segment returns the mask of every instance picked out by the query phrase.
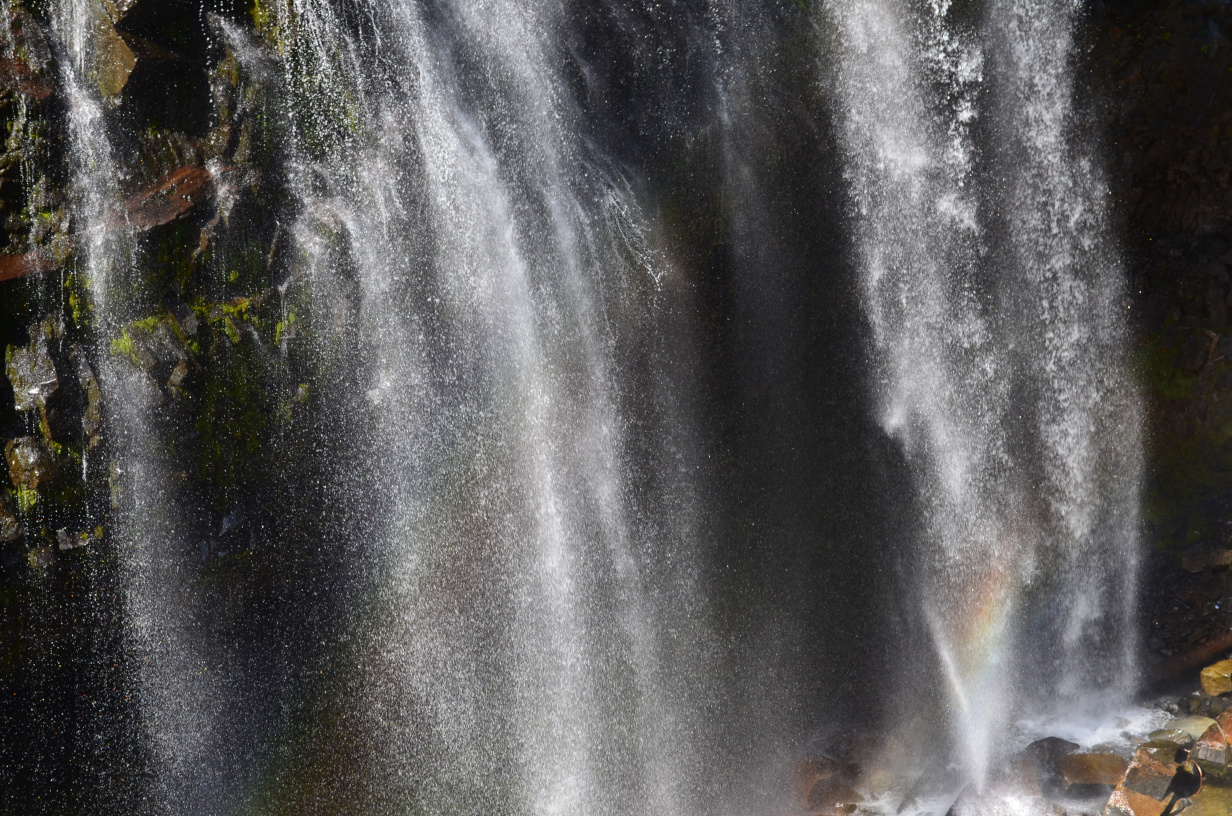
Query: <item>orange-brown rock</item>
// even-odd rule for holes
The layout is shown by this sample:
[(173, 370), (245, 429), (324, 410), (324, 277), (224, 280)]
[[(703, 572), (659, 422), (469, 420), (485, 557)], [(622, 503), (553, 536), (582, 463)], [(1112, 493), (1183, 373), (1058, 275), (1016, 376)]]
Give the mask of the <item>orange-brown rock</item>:
[(1178, 767), (1176, 763), (1162, 759), (1160, 752), (1149, 746), (1144, 746), (1137, 751), (1123, 778), (1114, 791), (1104, 811), (1104, 816), (1163, 816), (1174, 796), (1171, 789)]
[(55, 262), (48, 256), (39, 251), (35, 250), (23, 254), (5, 255), (0, 256), (0, 282), (33, 274), (45, 272), (57, 268)]
[(213, 176), (208, 169), (198, 166), (185, 166), (171, 171), (125, 200), (117, 213), (112, 216), (107, 225), (111, 228), (127, 227), (142, 231), (173, 222), (186, 214), (201, 202), (208, 199), (214, 192)]
[(1104, 816), (1163, 816), (1169, 804), (1124, 788), (1118, 787), (1113, 793), (1108, 802), (1104, 812)]
[(1205, 667), (1200, 674), (1200, 682), (1203, 692), (1210, 696), (1218, 696), (1232, 692), (1232, 659), (1226, 659)]
[(13, 57), (0, 56), (0, 85), (23, 95), (42, 100), (50, 96), (54, 89), (51, 81), (40, 76), (22, 61)]
[(1232, 734), (1232, 708), (1219, 715), (1215, 721), (1195, 743), (1191, 750), (1190, 755), (1193, 759), (1205, 764), (1221, 769), (1232, 763), (1232, 751), (1229, 747), (1229, 738)]
[(1054, 762), (1058, 774), (1067, 786), (1078, 785), (1108, 785), (1115, 786), (1120, 783), (1128, 768), (1129, 763), (1119, 755), (1104, 753), (1076, 753), (1057, 757)]

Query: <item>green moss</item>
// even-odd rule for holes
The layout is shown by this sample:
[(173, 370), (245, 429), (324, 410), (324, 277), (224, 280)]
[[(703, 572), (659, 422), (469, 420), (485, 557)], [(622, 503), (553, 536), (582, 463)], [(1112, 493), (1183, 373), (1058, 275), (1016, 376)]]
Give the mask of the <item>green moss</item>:
[(139, 367), (141, 366), (141, 361), (137, 354), (132, 338), (129, 333), (127, 327), (123, 327), (121, 337), (112, 340), (110, 346), (110, 351), (113, 356), (128, 358), (133, 364)]
[(25, 486), (18, 486), (16, 489), (16, 497), (19, 511), (27, 514), (33, 511), (39, 500), (39, 493), (36, 489), (31, 489)]
[(280, 345), (284, 334), (287, 330), (295, 326), (298, 317), (294, 311), (289, 311), (285, 319), (278, 322), (275, 329), (274, 341), (275, 345)]

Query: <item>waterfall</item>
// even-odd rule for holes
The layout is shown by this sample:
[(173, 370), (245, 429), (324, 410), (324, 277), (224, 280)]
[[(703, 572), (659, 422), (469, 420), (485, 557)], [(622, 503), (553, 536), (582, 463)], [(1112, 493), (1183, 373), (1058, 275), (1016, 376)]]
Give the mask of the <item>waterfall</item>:
[[(1128, 364), (1121, 272), (1096, 133), (1085, 130), (1075, 75), (1082, 10), (1069, 0), (999, 0), (958, 8), (946, 0), (673, 0), (278, 0), (202, 2), (175, 27), (175, 55), (153, 41), (157, 15), (119, 26), (137, 2), (57, 0), (47, 21), (58, 52), (77, 272), (86, 283), (106, 418), (110, 481), (109, 544), (121, 593), (124, 730), (140, 767), (126, 771), (129, 813), (671, 814), (795, 813), (802, 766), (855, 767), (869, 813), (986, 792), (1000, 762), (1024, 745), (1020, 722), (1117, 707), (1132, 691), (1143, 412)], [(139, 105), (166, 66), (201, 80), (154, 115)], [(198, 199), (156, 216), (143, 211), (179, 178), (194, 178)], [(906, 760), (890, 743), (923, 727), (929, 735)], [(107, 73), (121, 51), (132, 75)]]
[(1042, 698), (1051, 706), (1123, 700), (1133, 685), (1132, 595), (1137, 569), (1137, 498), (1141, 467), (1141, 411), (1126, 357), (1127, 333), (1120, 271), (1105, 212), (1106, 190), (1092, 136), (1076, 122), (1073, 36), (1081, 12), (1071, 4), (991, 3), (974, 22), (948, 1), (921, 5), (875, 2), (835, 2), (829, 10), (839, 104), (865, 304), (874, 336), (883, 428), (900, 443), (919, 496), (924, 534), (916, 558), (921, 577), (915, 589), (952, 702), (951, 731), (969, 778), (982, 787), (1011, 722)]
[[(528, 812), (681, 812), (673, 767), (689, 757), (672, 723), (682, 720), (660, 674), (662, 613), (684, 622), (695, 614), (686, 565), (638, 557), (629, 515), (635, 508), (624, 447), (625, 426), (610, 330), (615, 296), (654, 298), (658, 272), (634, 200), (580, 149), (548, 55), (558, 12), (551, 4), (509, 4), (428, 11), (410, 3), (373, 7), (383, 42), (341, 41), (328, 7), (307, 3), (282, 9), (302, 26), (303, 60), (324, 65), (340, 51), (354, 62), (332, 65), (312, 94), (355, 106), (361, 129), (334, 144), (324, 158), (301, 156), (291, 173), (305, 213), (290, 230), (307, 261), (290, 285), (308, 289), (315, 304), (350, 294), (364, 415), (351, 424), (352, 444), (372, 458), (375, 524), (372, 619), (357, 650), (356, 698), (374, 741), (371, 761), (387, 767), (378, 788), (361, 795), (399, 809), (419, 796), (444, 808), (471, 801), (498, 810), (507, 796)], [(663, 610), (652, 604), (652, 564), (673, 577)], [(385, 88), (366, 79), (366, 59), (390, 65)], [(496, 767), (500, 792), (474, 785)], [(690, 547), (691, 530), (655, 530)], [(322, 221), (341, 237), (330, 246), (320, 239)]]

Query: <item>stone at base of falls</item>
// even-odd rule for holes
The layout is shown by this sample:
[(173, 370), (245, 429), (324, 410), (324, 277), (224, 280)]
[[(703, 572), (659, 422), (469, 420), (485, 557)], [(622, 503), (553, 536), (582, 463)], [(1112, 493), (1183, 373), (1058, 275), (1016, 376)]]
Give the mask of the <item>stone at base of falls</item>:
[(1232, 693), (1232, 659), (1227, 659), (1213, 664), (1204, 668), (1200, 675), (1200, 682), (1203, 693), (1213, 697)]
[(52, 454), (41, 439), (28, 436), (10, 440), (5, 445), (5, 457), (12, 483), (18, 490), (35, 491), (53, 477), (57, 470)]
[(1163, 816), (1169, 804), (1119, 787), (1111, 796), (1104, 812), (1104, 816)]
[(1177, 747), (1170, 744), (1147, 744), (1138, 749), (1123, 778), (1114, 791), (1104, 811), (1104, 816), (1162, 816), (1170, 804), (1172, 784), (1179, 768), (1175, 760)]
[(1061, 779), (1067, 786), (1084, 785), (1104, 785), (1115, 786), (1121, 781), (1128, 768), (1128, 762), (1123, 758), (1115, 754), (1099, 753), (1072, 753), (1056, 758), (1054, 763)]
[(1029, 744), (1022, 752), (1024, 756), (1045, 768), (1052, 768), (1059, 757), (1075, 753), (1081, 748), (1078, 744), (1056, 737), (1047, 737)]
[(1166, 728), (1178, 730), (1190, 738), (1187, 742), (1191, 743), (1202, 736), (1216, 721), (1211, 717), (1195, 715), (1190, 715), (1172, 721), (1167, 724)]
[(828, 757), (820, 756), (807, 759), (797, 768), (795, 789), (798, 802), (808, 814), (816, 816), (847, 816), (854, 813), (862, 798), (854, 789), (860, 773), (854, 765), (837, 761)]
[(1223, 772), (1232, 761), (1232, 751), (1229, 747), (1229, 738), (1232, 734), (1232, 710), (1226, 710), (1217, 717), (1215, 721), (1196, 742), (1190, 752), (1191, 758), (1202, 764), (1204, 770), (1215, 774)]

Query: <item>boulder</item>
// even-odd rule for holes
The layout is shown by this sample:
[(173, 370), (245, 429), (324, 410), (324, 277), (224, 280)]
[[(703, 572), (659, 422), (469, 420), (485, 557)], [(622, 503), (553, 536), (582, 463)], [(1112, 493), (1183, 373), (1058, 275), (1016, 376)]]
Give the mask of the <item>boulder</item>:
[(1137, 793), (1119, 786), (1110, 797), (1104, 811), (1104, 816), (1164, 816), (1169, 804)]
[(27, 436), (9, 440), (5, 447), (5, 456), (11, 480), (14, 486), (20, 490), (34, 491), (54, 477), (57, 470), (53, 456), (41, 438)]
[(1056, 758), (1054, 762), (1058, 775), (1067, 786), (1084, 785), (1104, 785), (1115, 786), (1122, 780), (1130, 764), (1123, 758), (1115, 754), (1103, 753), (1071, 753)]
[(1153, 731), (1148, 735), (1150, 741), (1156, 743), (1169, 743), (1179, 748), (1192, 744), (1196, 738), (1183, 730), (1175, 728), (1166, 728)]
[(1229, 748), (1228, 738), (1232, 730), (1232, 710), (1226, 710), (1217, 717), (1215, 721), (1196, 742), (1190, 752), (1190, 757), (1203, 764), (1212, 771), (1219, 772), (1226, 768), (1232, 760), (1232, 753)]
[(14, 393), (15, 406), (18, 411), (45, 410), (47, 400), (57, 389), (59, 385), (56, 369), (49, 350), (45, 332), (35, 328), (31, 342), (25, 347), (8, 347), (6, 351), (6, 373)]
[(94, 56), (95, 67), (94, 74), (98, 89), (105, 97), (114, 99), (122, 93), (137, 63), (137, 54), (109, 19), (100, 19), (95, 27)]
[(1227, 659), (1205, 667), (1200, 674), (1200, 682), (1203, 693), (1210, 696), (1219, 696), (1225, 694), (1232, 693), (1232, 659)]
[(1046, 737), (1030, 744), (1022, 751), (1023, 755), (1043, 768), (1053, 768), (1057, 758), (1077, 752), (1081, 748), (1078, 744), (1056, 737)]
[(1214, 719), (1205, 716), (1191, 715), (1173, 720), (1166, 724), (1166, 729), (1174, 729), (1182, 732), (1190, 738), (1190, 742), (1199, 738), (1215, 723)]
[(1150, 746), (1143, 746), (1138, 749), (1123, 778), (1117, 786), (1109, 800), (1103, 816), (1163, 816), (1170, 804), (1173, 779), (1177, 775), (1178, 766), (1175, 762), (1164, 759), (1161, 751)]

